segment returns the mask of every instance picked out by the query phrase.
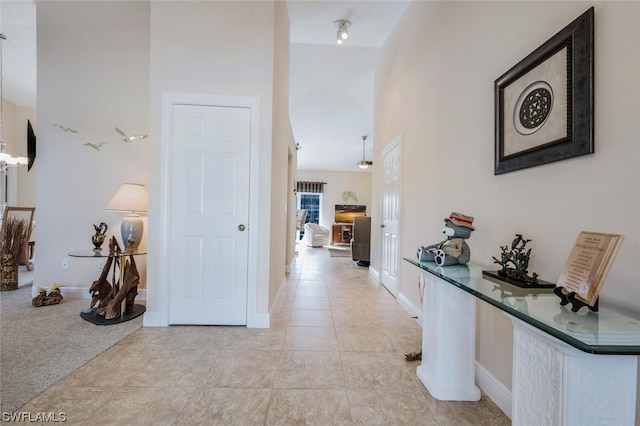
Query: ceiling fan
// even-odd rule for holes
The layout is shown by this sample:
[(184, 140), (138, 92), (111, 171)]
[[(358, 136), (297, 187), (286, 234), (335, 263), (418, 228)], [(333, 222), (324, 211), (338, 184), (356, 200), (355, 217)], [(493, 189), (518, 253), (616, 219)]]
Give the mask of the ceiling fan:
[(365, 158), (365, 142), (368, 136), (364, 135), (363, 137), (362, 135), (363, 143), (363, 156), (362, 160), (358, 163), (359, 168), (364, 169), (368, 168), (368, 167), (373, 165), (373, 161), (367, 161)]

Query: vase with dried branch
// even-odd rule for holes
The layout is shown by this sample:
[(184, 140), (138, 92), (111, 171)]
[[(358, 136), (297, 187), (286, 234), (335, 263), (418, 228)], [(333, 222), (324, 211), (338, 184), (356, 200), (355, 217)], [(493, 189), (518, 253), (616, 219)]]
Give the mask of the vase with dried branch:
[(0, 291), (9, 291), (18, 289), (18, 263), (17, 261), (19, 252), (23, 247), (25, 242), (29, 237), (29, 224), (27, 220), (16, 218), (8, 217), (2, 227), (2, 235), (0, 235)]

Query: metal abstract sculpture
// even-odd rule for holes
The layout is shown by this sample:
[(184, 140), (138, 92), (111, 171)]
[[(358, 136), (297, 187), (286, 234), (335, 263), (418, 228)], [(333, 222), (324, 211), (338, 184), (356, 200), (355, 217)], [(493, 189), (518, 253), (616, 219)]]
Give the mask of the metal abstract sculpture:
[(538, 279), (538, 274), (534, 272), (531, 277), (528, 274), (528, 269), (531, 252), (531, 248), (527, 248), (527, 244), (533, 240), (522, 237), (522, 234), (516, 234), (516, 238), (512, 241), (511, 246), (501, 246), (501, 252), (500, 259), (493, 257), (494, 262), (503, 268), (498, 271), (483, 271), (483, 274), (521, 287), (538, 288), (548, 288), (555, 287), (555, 284), (550, 283)]

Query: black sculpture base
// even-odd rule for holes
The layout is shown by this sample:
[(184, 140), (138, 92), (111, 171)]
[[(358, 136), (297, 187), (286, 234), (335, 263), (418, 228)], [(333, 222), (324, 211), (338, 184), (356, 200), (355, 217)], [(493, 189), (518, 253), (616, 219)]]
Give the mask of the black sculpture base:
[(117, 324), (131, 320), (143, 314), (146, 310), (146, 306), (138, 304), (134, 304), (131, 308), (125, 311), (124, 315), (111, 319), (107, 319), (103, 316), (96, 315), (95, 309), (88, 313), (80, 312), (80, 316), (87, 321), (97, 325), (112, 325)]
[(598, 312), (599, 302), (599, 298), (597, 298), (593, 306), (589, 305), (586, 303), (576, 298), (576, 292), (571, 292), (566, 294), (562, 291), (562, 287), (555, 287), (552, 293), (556, 294), (561, 300), (559, 305), (564, 306), (570, 303), (572, 304), (571, 311), (574, 312), (578, 312), (582, 307), (587, 306), (589, 310), (594, 312)]
[(500, 274), (499, 271), (482, 271), (483, 275), (485, 275), (513, 285), (517, 286), (521, 288), (552, 288), (556, 287), (556, 283), (552, 283), (542, 280), (537, 280), (537, 283), (524, 283), (520, 281), (516, 280), (504, 275)]

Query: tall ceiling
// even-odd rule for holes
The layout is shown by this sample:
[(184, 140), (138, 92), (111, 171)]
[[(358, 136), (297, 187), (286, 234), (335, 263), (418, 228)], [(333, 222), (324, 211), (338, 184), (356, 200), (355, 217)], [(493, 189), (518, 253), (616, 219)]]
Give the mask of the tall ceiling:
[[(290, 86), (290, 114), (295, 139), (301, 148), (298, 152), (298, 168), (305, 170), (335, 170), (358, 171), (357, 162), (363, 159), (363, 136), (367, 136), (365, 156), (368, 161), (372, 159), (373, 127), (374, 72), (379, 50), (410, 2), (405, 0), (363, 1), (286, 0), (291, 25)], [(7, 38), (3, 43), (3, 96), (18, 106), (36, 107), (36, 8), (33, 0), (0, 0), (0, 30)], [(333, 23), (339, 19), (348, 19), (352, 24), (348, 29), (349, 37), (341, 46), (336, 43), (336, 28)]]
[[(372, 160), (373, 132), (374, 86), (375, 68), (380, 49), (409, 4), (409, 1), (319, 1), (287, 0), (287, 6), (291, 25), (290, 84), (290, 116), (295, 139), (301, 148), (298, 152), (298, 170), (311, 170), (361, 171), (357, 164), (363, 157), (363, 136), (367, 136), (364, 157), (368, 160)], [(337, 31), (333, 21), (344, 19), (351, 21), (351, 25), (348, 29), (349, 36), (341, 46), (336, 43)]]

